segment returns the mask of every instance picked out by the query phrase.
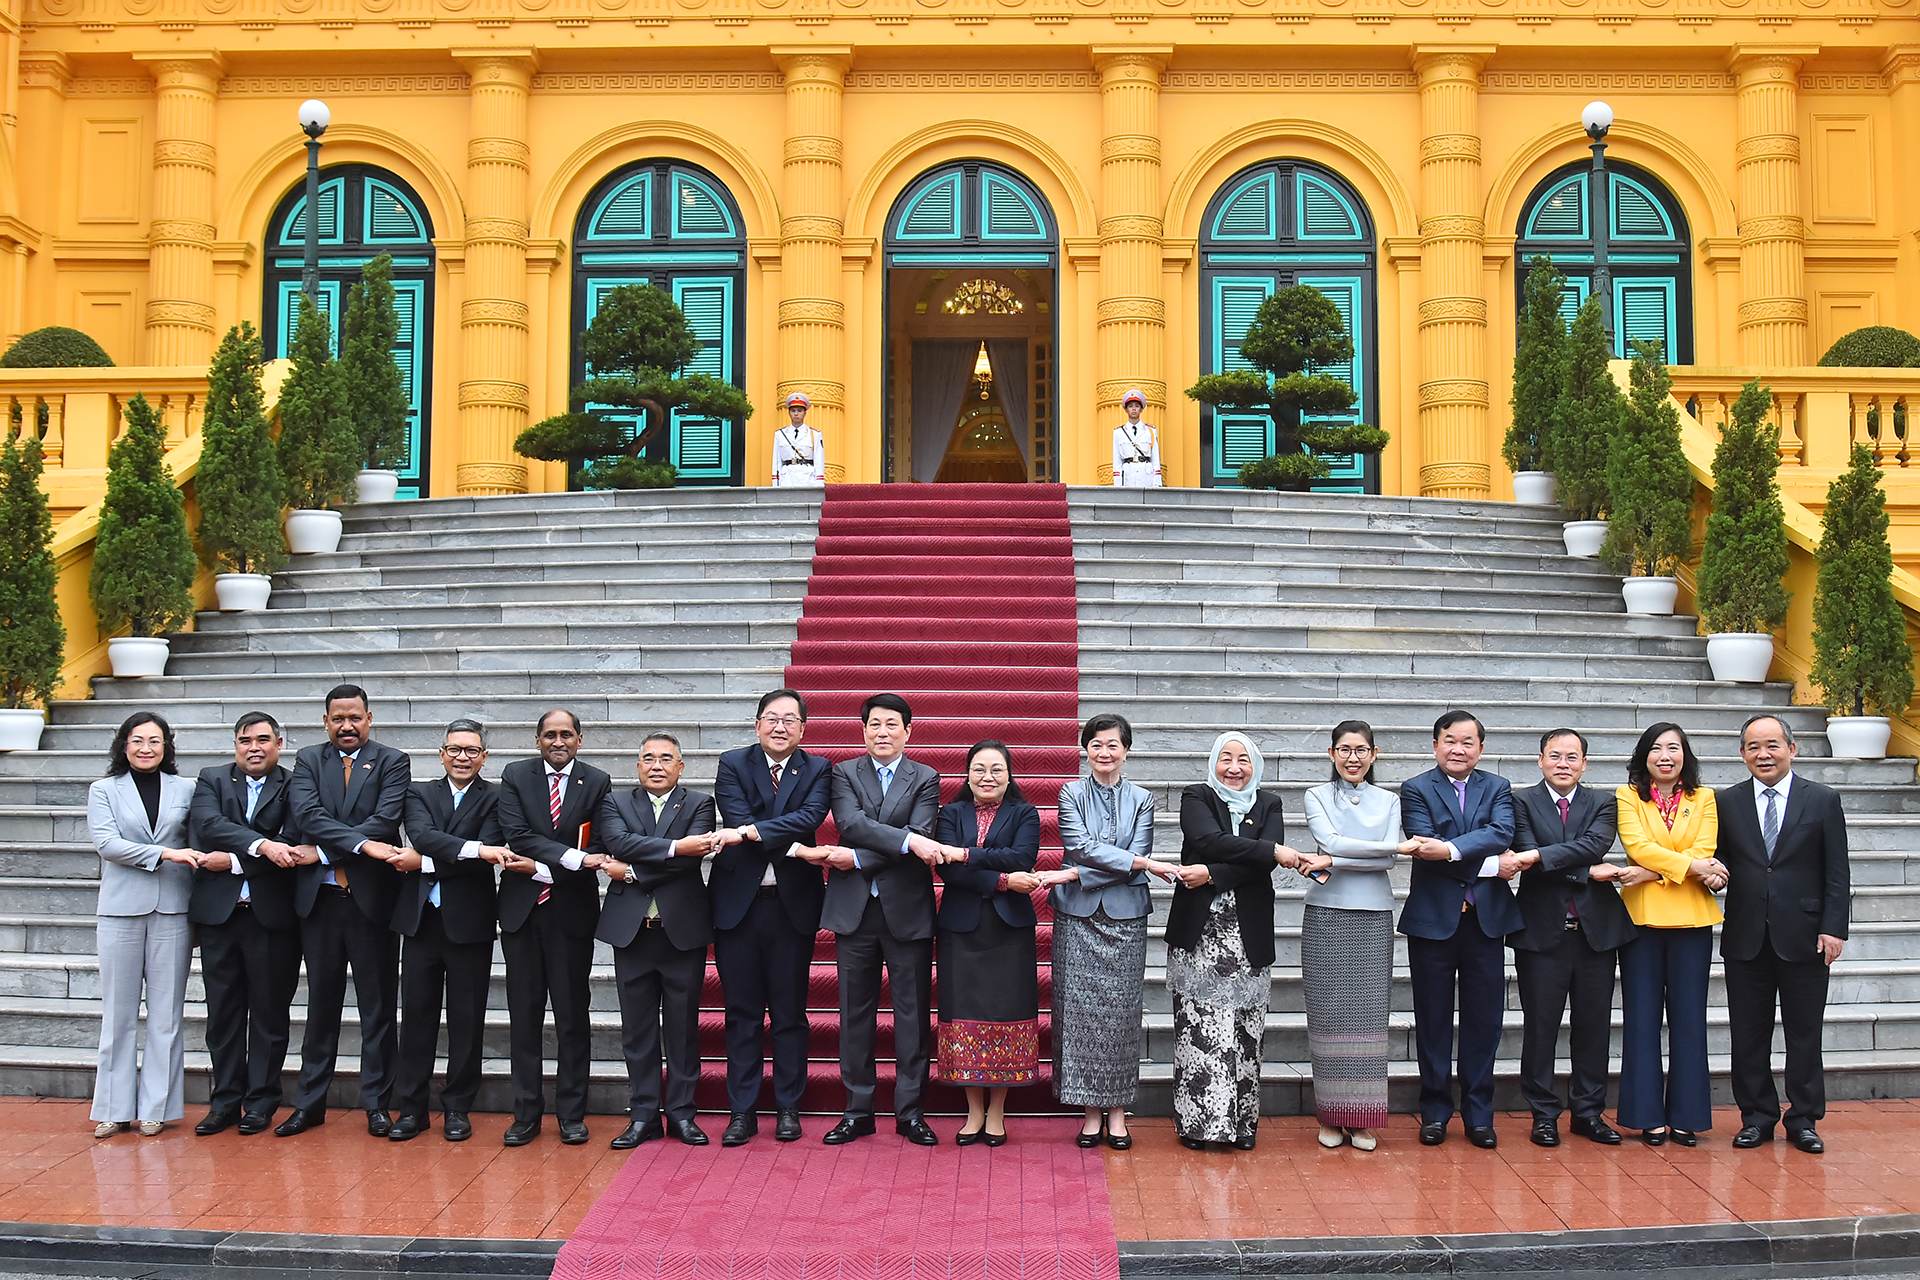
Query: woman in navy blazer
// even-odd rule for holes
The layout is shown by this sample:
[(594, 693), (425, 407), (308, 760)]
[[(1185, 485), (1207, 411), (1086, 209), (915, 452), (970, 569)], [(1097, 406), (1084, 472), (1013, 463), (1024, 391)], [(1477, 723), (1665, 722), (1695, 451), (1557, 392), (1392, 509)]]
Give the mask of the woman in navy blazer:
[(1033, 893), (1042, 883), (1034, 873), (1040, 845), (1039, 812), (1023, 798), (1012, 774), (1011, 753), (1003, 742), (983, 741), (969, 749), (967, 782), (955, 801), (940, 809), (935, 838), (960, 854), (938, 868), (945, 887), (936, 921), (939, 1006), (938, 1065), (941, 1080), (965, 1086), (969, 1117), (955, 1140), (960, 1146), (982, 1141), (995, 1148), (1006, 1141), (1004, 1117), (1008, 1087), (1033, 1083), (1037, 1077), (1038, 982)]

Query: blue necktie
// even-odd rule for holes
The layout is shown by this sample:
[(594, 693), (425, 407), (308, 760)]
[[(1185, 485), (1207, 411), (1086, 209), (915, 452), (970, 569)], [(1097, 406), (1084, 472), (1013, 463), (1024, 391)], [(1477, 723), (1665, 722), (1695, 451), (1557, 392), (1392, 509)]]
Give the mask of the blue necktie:
[[(1466, 794), (1467, 784), (1465, 780), (1450, 779), (1456, 792), (1456, 796), (1462, 820), (1463, 828), (1466, 821)], [(1469, 907), (1477, 904), (1476, 886), (1470, 883), (1466, 891), (1464, 901)]]
[[(429, 903), (437, 908), (441, 905), (441, 891), (436, 865), (436, 873), (434, 881), (430, 889)], [(456, 813), (464, 797), (464, 790), (453, 790), (450, 787), (452, 806), (452, 810)]]
[[(259, 799), (264, 783), (264, 778), (247, 778), (248, 791), (246, 813), (246, 821), (251, 822), (257, 810)], [(239, 902), (250, 902), (250, 886), (243, 876)]]
[[(876, 770), (882, 792), (883, 801), (891, 785), (898, 764), (897, 760), (893, 764), (885, 765), (876, 765)], [(869, 892), (870, 896), (878, 897), (878, 882), (870, 879)]]

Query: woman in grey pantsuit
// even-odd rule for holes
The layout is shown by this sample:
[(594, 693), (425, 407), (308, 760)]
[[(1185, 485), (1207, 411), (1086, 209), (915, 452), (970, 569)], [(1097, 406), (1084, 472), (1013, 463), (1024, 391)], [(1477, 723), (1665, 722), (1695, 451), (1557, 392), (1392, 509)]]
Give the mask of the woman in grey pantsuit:
[[(102, 860), (97, 911), (97, 946), (102, 997), (102, 1027), (92, 1111), (96, 1138), (109, 1137), (137, 1122), (143, 1135), (159, 1134), (165, 1122), (184, 1116), (184, 1046), (181, 1023), (192, 949), (187, 909), (199, 854), (186, 846), (188, 815), (196, 784), (177, 775), (174, 734), (162, 717), (144, 711), (126, 719), (113, 739), (107, 776), (91, 784), (88, 795), (88, 830)], [(138, 1062), (136, 1044), (143, 987), (148, 1011), (144, 1065)]]

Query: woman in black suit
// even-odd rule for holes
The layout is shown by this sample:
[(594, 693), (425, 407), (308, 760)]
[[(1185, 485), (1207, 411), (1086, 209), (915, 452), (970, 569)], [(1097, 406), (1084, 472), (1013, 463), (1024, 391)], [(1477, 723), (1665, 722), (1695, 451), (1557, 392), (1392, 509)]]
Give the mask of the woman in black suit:
[(1037, 1076), (1038, 989), (1034, 907), (1030, 896), (1041, 884), (1034, 872), (1040, 845), (1040, 814), (1023, 798), (1012, 774), (1010, 751), (1001, 741), (980, 741), (969, 750), (967, 781), (954, 801), (939, 810), (937, 840), (964, 853), (938, 869), (945, 886), (937, 918), (939, 1019), (938, 1066), (941, 1080), (965, 1086), (969, 1117), (955, 1140), (960, 1146), (981, 1142), (996, 1148), (1006, 1142), (1004, 1116), (1008, 1087), (1033, 1083)]
[(1264, 759), (1248, 736), (1231, 731), (1217, 738), (1210, 755), (1208, 780), (1185, 788), (1181, 798), (1182, 865), (1164, 935), (1168, 946), (1167, 980), (1173, 994), (1175, 1022), (1174, 1109), (1180, 1143), (1193, 1150), (1254, 1149), (1259, 1115), (1261, 1050), (1270, 990), (1269, 968), (1274, 960), (1274, 865), (1311, 872), (1331, 864), (1326, 855), (1305, 855), (1283, 844), (1284, 827), (1279, 797), (1258, 792)]

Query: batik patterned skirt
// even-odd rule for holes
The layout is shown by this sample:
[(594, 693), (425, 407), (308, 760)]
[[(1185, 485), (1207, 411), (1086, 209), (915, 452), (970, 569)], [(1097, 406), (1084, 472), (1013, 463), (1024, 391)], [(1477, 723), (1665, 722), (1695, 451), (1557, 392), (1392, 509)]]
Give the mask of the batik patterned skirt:
[(1388, 1101), (1388, 1023), (1394, 935), (1391, 911), (1350, 910), (1310, 905), (1304, 907), (1302, 927), (1302, 971), (1317, 1117), (1322, 1124), (1335, 1128), (1374, 1129), (1386, 1125)]
[(1056, 913), (1052, 941), (1052, 1030), (1054, 1065), (1053, 1094), (1065, 1105), (1103, 1108), (1124, 1107), (1134, 1101), (1139, 1080), (1144, 977), (1149, 918), (1115, 920), (1099, 907), (1090, 918)]
[(1227, 1143), (1254, 1138), (1260, 1112), (1260, 1074), (1264, 1025), (1270, 997), (1270, 970), (1248, 965), (1232, 893), (1218, 895), (1195, 949), (1169, 948), (1166, 976), (1173, 995), (1175, 1040), (1173, 1104), (1178, 1133), (1193, 1140)]
[(1031, 1084), (1038, 1078), (1038, 1002), (1037, 955), (1034, 926), (1009, 926), (989, 902), (983, 903), (978, 925), (968, 933), (941, 929), (937, 933), (939, 1018), (937, 1078), (955, 1086), (1001, 1087)]

